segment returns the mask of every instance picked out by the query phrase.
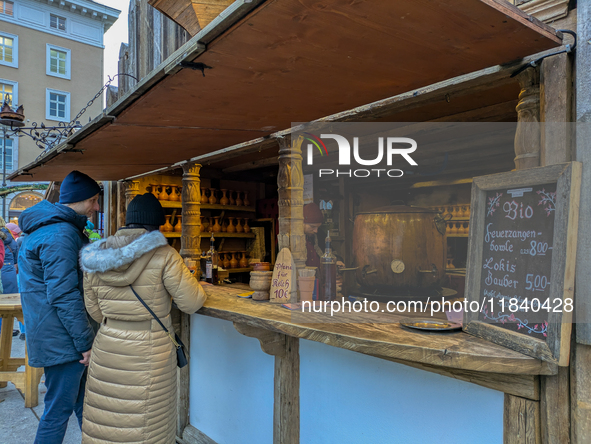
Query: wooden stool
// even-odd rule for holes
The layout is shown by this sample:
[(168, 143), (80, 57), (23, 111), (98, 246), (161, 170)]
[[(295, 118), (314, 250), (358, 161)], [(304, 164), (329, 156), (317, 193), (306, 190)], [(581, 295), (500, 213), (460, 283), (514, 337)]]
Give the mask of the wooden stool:
[[(43, 368), (33, 368), (28, 365), (28, 355), (25, 343), (25, 358), (10, 358), (11, 353), (13, 325), (15, 317), (24, 324), (21, 302), (19, 293), (12, 294), (0, 294), (0, 316), (2, 319), (2, 325), (0, 335), (0, 388), (6, 387), (6, 382), (11, 382), (20, 390), (25, 394), (25, 408), (34, 407), (38, 405), (38, 386), (43, 372)], [(17, 371), (18, 367), (25, 365), (25, 371)]]

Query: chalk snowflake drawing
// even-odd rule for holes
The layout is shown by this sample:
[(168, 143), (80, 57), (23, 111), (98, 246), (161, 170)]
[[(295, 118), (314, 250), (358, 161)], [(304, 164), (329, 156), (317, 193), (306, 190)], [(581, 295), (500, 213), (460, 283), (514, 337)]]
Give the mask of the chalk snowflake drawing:
[(529, 322), (527, 319), (523, 320), (516, 318), (513, 312), (509, 315), (504, 313), (498, 313), (496, 317), (493, 313), (489, 313), (488, 309), (485, 305), (482, 311), (485, 319), (489, 319), (493, 321), (498, 321), (503, 324), (508, 322), (517, 323), (517, 329), (519, 330), (523, 328), (528, 332), (528, 334), (534, 333), (541, 334), (545, 337), (547, 337), (548, 322), (544, 320), (541, 324), (536, 324), (532, 327), (529, 326)]
[(495, 212), (496, 208), (500, 206), (500, 198), (502, 197), (503, 193), (496, 193), (496, 197), (489, 197), (488, 208), (487, 213), (487, 217), (491, 215)]
[(541, 198), (537, 205), (543, 205), (548, 217), (555, 210), (556, 198), (556, 192), (546, 192), (544, 188), (540, 191), (537, 191), (537, 193)]

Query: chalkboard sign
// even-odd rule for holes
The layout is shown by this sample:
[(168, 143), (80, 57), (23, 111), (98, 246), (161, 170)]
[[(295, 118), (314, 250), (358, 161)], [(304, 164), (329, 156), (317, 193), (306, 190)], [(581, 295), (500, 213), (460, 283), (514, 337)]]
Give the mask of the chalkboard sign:
[(570, 163), (475, 178), (473, 182), (470, 227), (469, 252), (467, 267), (466, 290), (467, 303), (464, 318), (464, 331), (531, 356), (561, 365), (568, 365), (572, 314), (574, 307), (574, 273), (581, 163)]

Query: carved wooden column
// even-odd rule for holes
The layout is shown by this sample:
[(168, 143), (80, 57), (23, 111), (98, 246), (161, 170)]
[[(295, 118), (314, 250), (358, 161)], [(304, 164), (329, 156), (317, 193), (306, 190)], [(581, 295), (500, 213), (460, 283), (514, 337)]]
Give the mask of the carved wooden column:
[[(200, 173), (201, 165), (193, 162), (188, 162), (182, 165), (183, 170), (182, 205), (182, 222), (181, 245), (180, 253), (183, 258), (199, 258), (201, 254), (201, 243), (200, 234), (201, 230), (200, 217)], [(180, 313), (180, 337), (189, 352), (188, 360), (190, 364), (179, 370), (178, 387), (179, 401), (177, 405), (177, 435), (182, 436), (185, 429), (189, 424), (190, 380), (190, 375), (189, 371), (191, 363), (190, 352), (190, 315)]]
[(521, 87), (521, 91), (519, 95), (519, 101), (516, 108), (518, 115), (518, 120), (514, 147), (516, 156), (515, 161), (516, 169), (520, 170), (539, 166), (540, 158), (541, 134), (540, 127), (540, 103), (539, 68), (529, 68), (519, 74), (517, 78)]
[(200, 217), (200, 173), (201, 165), (193, 162), (189, 162), (182, 165), (183, 170), (182, 207), (182, 223), (181, 246), (180, 254), (185, 258), (187, 257), (191, 258), (200, 257), (201, 253), (201, 243), (200, 234), (201, 230)]
[(304, 229), (303, 204), (303, 186), (304, 182), (302, 168), (301, 144), (304, 139), (300, 138), (291, 146), (286, 139), (282, 137), (277, 139), (280, 147), (279, 152), (278, 190), (279, 224), (278, 244), (280, 249), (289, 247), (297, 268), (304, 268), (307, 256)]
[(126, 208), (133, 199), (133, 198), (139, 194), (140, 194), (140, 191), (139, 186), (140, 182), (135, 180), (133, 181), (126, 181), (125, 183), (126, 187), (125, 188)]

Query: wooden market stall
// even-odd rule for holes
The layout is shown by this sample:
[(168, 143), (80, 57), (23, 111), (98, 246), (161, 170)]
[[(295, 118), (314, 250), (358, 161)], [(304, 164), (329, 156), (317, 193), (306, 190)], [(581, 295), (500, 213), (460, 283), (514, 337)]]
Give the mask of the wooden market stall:
[[(348, 264), (352, 262), (350, 218), (403, 196), (405, 203), (438, 208), (445, 205), (454, 216), (447, 224), (452, 266), (465, 269), (468, 258), (468, 218), (471, 182), (477, 176), (573, 161), (568, 131), (556, 132), (550, 126), (535, 134), (527, 122), (571, 121), (571, 60), (562, 45), (564, 35), (502, 1), (359, 3), (306, 4), (289, 0), (234, 3), (196, 35), (103, 114), (62, 144), (11, 176), (12, 180), (59, 180), (75, 168), (99, 180), (120, 181), (109, 189), (111, 232), (123, 222), (125, 207), (138, 193), (155, 192), (179, 197), (164, 204), (171, 219), (181, 212), (180, 237), (174, 226), (168, 236), (184, 258), (199, 258), (210, 233), (203, 227), (203, 219), (242, 209), (210, 202), (205, 188), (249, 190), (253, 210), (260, 199), (278, 198), (278, 249), (289, 248), (298, 268), (304, 267), (306, 256), (303, 227), (304, 175), (313, 171), (305, 167), (293, 122), (401, 122), (408, 133), (421, 130), (419, 122), (497, 122), (496, 137), (476, 147), (469, 137), (454, 140), (453, 150), (431, 143), (415, 152), (419, 167), (394, 185), (343, 179), (314, 182), (316, 197), (339, 201), (339, 235), (334, 244)], [(386, 323), (379, 317), (356, 322), (328, 322), (322, 317), (300, 320), (282, 306), (235, 297), (248, 287), (235, 284), (207, 288), (208, 302), (196, 315), (179, 317), (178, 325), (183, 341), (190, 346), (190, 368), (181, 371), (178, 435), (188, 442), (265, 442), (290, 443), (328, 440), (342, 442), (445, 439), (466, 442), (566, 442), (570, 435), (567, 361), (529, 356), (493, 341), (462, 332), (444, 335), (413, 334), (395, 322)], [(552, 55), (541, 64), (511, 75), (543, 55)], [(174, 19), (163, 0), (154, 4)], [(241, 236), (218, 236), (238, 243)], [(425, 427), (415, 427), (418, 416)]]

